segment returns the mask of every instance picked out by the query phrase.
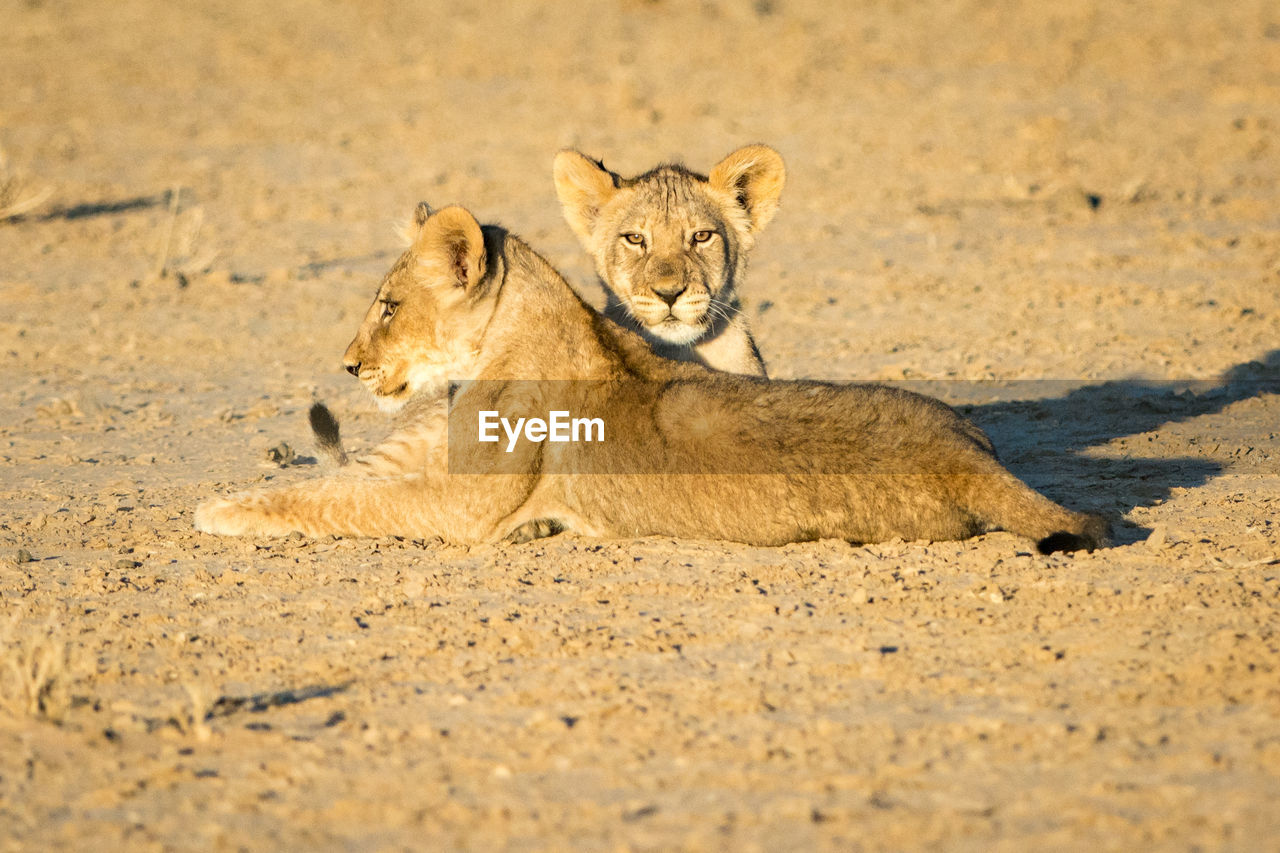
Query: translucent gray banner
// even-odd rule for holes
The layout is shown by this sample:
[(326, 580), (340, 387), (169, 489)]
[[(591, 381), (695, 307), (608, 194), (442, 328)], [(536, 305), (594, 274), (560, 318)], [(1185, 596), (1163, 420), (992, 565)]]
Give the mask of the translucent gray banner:
[[(1219, 380), (1122, 380), (1090, 383), (1079, 380), (916, 380), (868, 383), (754, 380), (717, 374), (688, 381), (477, 381), (453, 383), (448, 430), (449, 470), (459, 474), (508, 474), (530, 472), (583, 475), (754, 475), (944, 475), (970, 469), (956, 460), (963, 447), (995, 442), (996, 453), (1072, 453), (1217, 413), (1238, 402), (1280, 394), (1280, 378)], [(1274, 432), (1261, 432), (1251, 443), (1253, 471), (1280, 459), (1280, 444)], [(1220, 455), (1229, 462), (1230, 447)]]

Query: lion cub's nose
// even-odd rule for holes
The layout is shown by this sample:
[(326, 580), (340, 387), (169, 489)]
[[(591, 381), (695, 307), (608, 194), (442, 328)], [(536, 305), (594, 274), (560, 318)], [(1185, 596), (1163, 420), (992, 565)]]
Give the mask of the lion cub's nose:
[(661, 282), (653, 287), (654, 293), (666, 303), (669, 307), (674, 305), (679, 296), (685, 292), (687, 286), (682, 280), (672, 280), (674, 281)]
[(346, 371), (353, 376), (358, 378), (361, 366), (361, 363), (357, 362), (353, 363), (348, 363), (344, 365)]

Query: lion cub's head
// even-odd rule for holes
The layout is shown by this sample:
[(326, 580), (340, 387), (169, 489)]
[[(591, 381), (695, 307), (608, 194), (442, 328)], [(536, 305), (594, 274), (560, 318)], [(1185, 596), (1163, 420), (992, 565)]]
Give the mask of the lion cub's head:
[(652, 336), (676, 345), (690, 345), (704, 336), (733, 309), (733, 287), (745, 271), (745, 258), (756, 237), (774, 215), (785, 178), (784, 164), (775, 150), (763, 145), (750, 145), (732, 153), (703, 176), (676, 165), (664, 165), (635, 178), (626, 179), (606, 169), (601, 163), (573, 150), (560, 151), (554, 163), (554, 179), (565, 218), (593, 258), (599, 275), (619, 302)]
[(496, 274), (486, 252), (485, 232), (471, 214), (461, 207), (447, 207), (433, 213), (425, 203), (418, 206), (410, 231), (411, 245), (385, 277), (342, 361), (346, 370), (359, 379), (385, 411), (399, 410), (412, 396), (445, 394), (449, 379), (469, 375), (484, 327), (492, 311), (492, 300), (484, 299)]

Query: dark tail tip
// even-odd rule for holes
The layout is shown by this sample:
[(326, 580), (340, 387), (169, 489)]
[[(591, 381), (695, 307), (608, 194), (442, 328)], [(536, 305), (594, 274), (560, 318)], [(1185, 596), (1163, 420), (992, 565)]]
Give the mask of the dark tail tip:
[(1061, 531), (1050, 535), (1040, 540), (1036, 545), (1040, 554), (1049, 554), (1060, 551), (1065, 552), (1069, 551), (1086, 550), (1092, 551), (1094, 547), (1091, 542), (1084, 537), (1077, 534)]
[(322, 454), (339, 466), (347, 464), (347, 455), (342, 445), (339, 424), (332, 412), (322, 403), (317, 402), (309, 409), (309, 421), (317, 443), (318, 448)]
[(1087, 515), (1079, 532), (1058, 531), (1038, 541), (1037, 549), (1042, 554), (1083, 550), (1091, 551), (1110, 545), (1110, 528), (1105, 519), (1095, 515)]

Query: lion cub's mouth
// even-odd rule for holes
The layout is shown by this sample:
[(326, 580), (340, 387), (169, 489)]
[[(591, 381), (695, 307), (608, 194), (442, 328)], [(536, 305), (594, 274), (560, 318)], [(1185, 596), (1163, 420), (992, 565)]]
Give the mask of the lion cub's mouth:
[(704, 325), (706, 317), (706, 311), (697, 312), (696, 316), (688, 316), (694, 313), (686, 309), (677, 314), (676, 310), (685, 306), (679, 306), (668, 308), (664, 311), (647, 306), (633, 305), (633, 313), (645, 326), (653, 328), (662, 327), (698, 326)]
[(409, 398), (409, 387), (407, 381), (388, 392), (371, 389), (375, 402), (380, 410), (389, 413), (393, 413), (404, 407)]
[(403, 406), (409, 396), (409, 383), (406, 381), (391, 389), (387, 390), (382, 387), (366, 384), (367, 389), (373, 397), (375, 402), (381, 410), (390, 412), (397, 410)]
[(689, 327), (702, 327), (703, 317), (692, 318), (688, 317), (680, 317), (673, 313), (669, 313), (664, 316), (656, 317), (640, 317), (641, 321), (646, 327), (656, 330), (671, 330)]
[(688, 346), (707, 332), (707, 317), (705, 313), (695, 318), (681, 317), (670, 311), (662, 316), (636, 315), (644, 329), (655, 338), (679, 346)]

